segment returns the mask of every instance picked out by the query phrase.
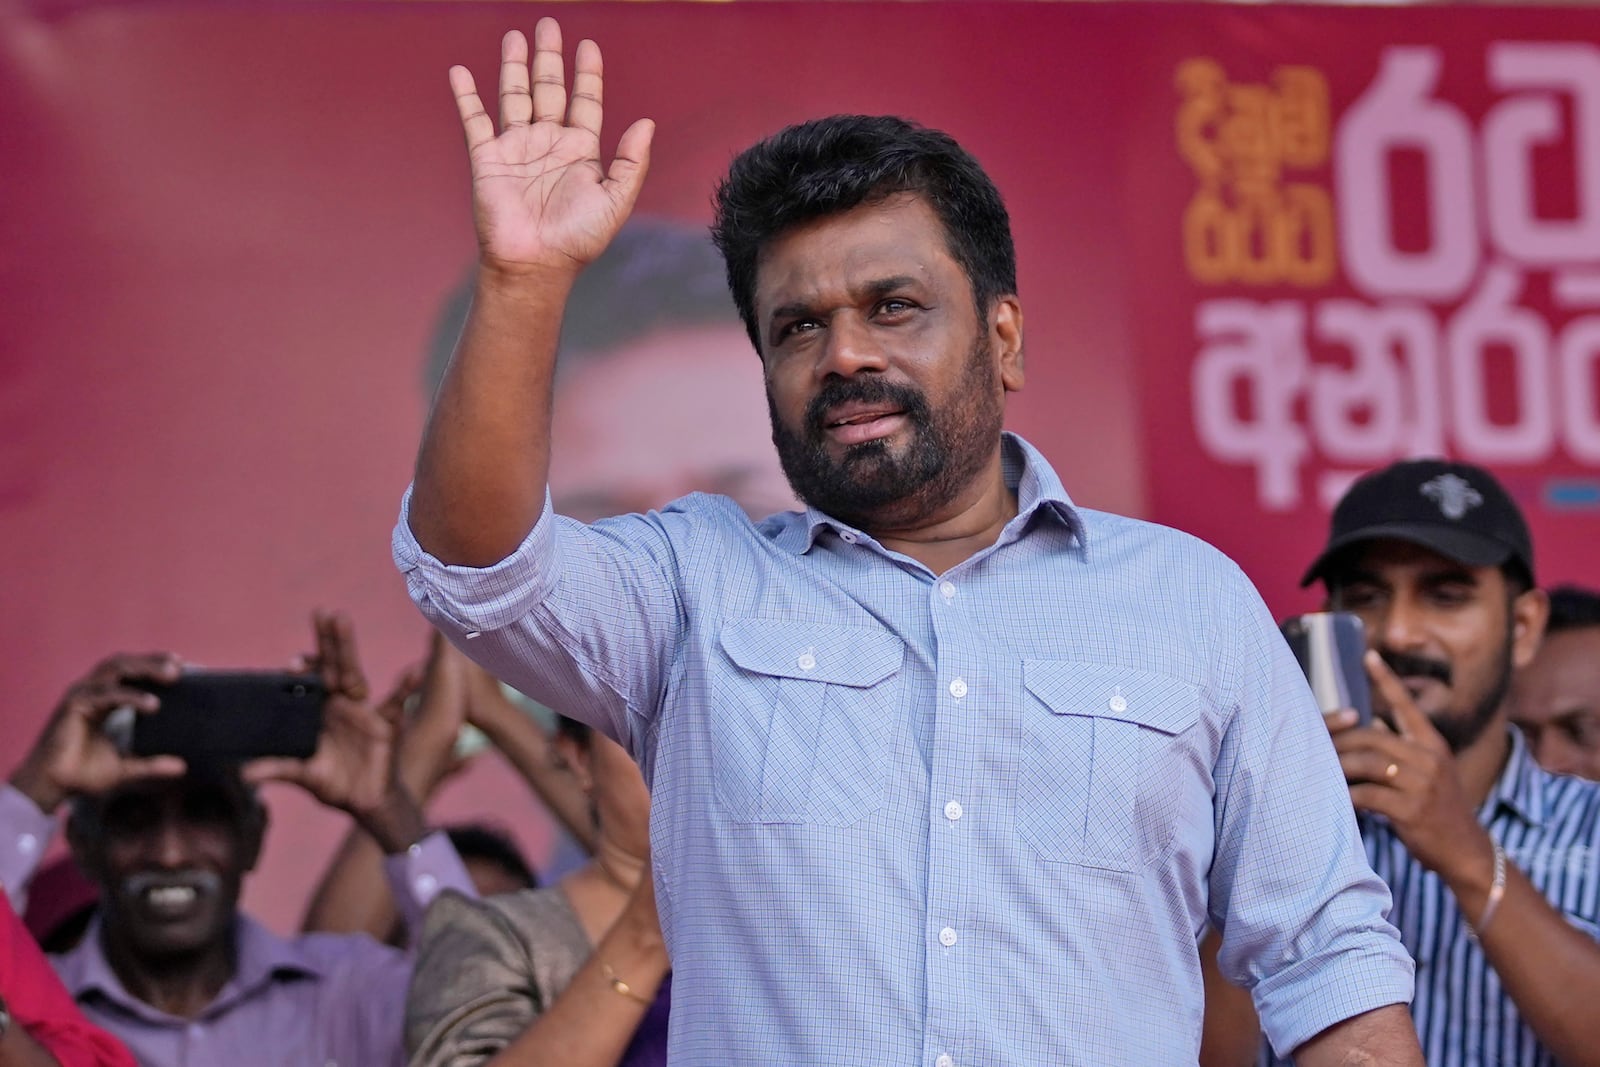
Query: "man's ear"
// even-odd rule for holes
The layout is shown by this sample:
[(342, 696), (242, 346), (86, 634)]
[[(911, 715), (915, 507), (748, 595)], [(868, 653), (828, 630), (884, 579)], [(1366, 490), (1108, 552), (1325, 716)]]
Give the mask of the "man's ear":
[(1512, 632), (1512, 654), (1513, 666), (1520, 669), (1532, 661), (1541, 645), (1549, 615), (1549, 597), (1543, 589), (1534, 588), (1521, 593), (1513, 600), (1511, 612)]
[(991, 332), (999, 347), (998, 354), (1001, 381), (1006, 391), (1019, 391), (1024, 383), (1023, 334), (1023, 317), (1019, 299), (1013, 293), (997, 298), (992, 318)]

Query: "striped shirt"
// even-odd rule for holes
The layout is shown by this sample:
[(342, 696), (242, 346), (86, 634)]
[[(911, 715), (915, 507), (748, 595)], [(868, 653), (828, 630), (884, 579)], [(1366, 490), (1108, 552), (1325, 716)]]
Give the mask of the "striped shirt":
[(669, 1057), (676, 1067), (728, 1064), (1167, 1067), (1196, 1061), (1203, 1001), (1196, 939), (1208, 921), (1226, 929), (1223, 970), (1250, 979), (1267, 1032), (1288, 1049), (1351, 1014), (1410, 1000), (1412, 966), (1385, 915), (1389, 894), (1367, 865), (1330, 739), (1293, 658), (1248, 579), (1214, 549), (1173, 530), (1074, 507), (1041, 455), (1008, 435), (1004, 471), (1021, 509), (993, 544), (941, 576), (818, 511), (780, 514), (755, 525), (727, 498), (694, 494), (659, 512), (580, 524), (546, 512), (514, 555), (488, 569), (446, 567), (419, 550), (402, 513), (394, 550), (413, 597), (433, 622), (488, 668), (542, 702), (587, 721), (629, 746), (652, 785), (651, 827), (660, 913), (675, 968)]
[[(1390, 885), (1395, 901), (1391, 915), (1416, 963), (1416, 989), (1412, 1009), (1427, 1064), (1436, 1067), (1557, 1067), (1556, 1058), (1539, 1043), (1476, 942), (1469, 938), (1456, 899), (1438, 875), (1418, 864), (1385, 819), (1364, 815), (1359, 819), (1368, 856), (1375, 870)], [(1573, 925), (1600, 940), (1600, 784), (1543, 770), (1533, 759), (1519, 731), (1511, 727), (1512, 746), (1506, 767), (1478, 815), (1493, 840), (1501, 844), (1508, 858)]]

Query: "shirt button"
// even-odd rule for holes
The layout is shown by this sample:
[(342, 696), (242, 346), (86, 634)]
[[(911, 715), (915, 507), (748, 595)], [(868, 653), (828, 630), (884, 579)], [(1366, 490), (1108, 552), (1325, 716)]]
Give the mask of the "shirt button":
[(202, 1037), (204, 1033), (203, 1027), (198, 1023), (192, 1023), (187, 1028), (187, 1034), (192, 1039), (198, 1039)]
[(955, 1067), (955, 1062), (952, 1057), (947, 1054), (941, 1054), (935, 1061), (934, 1067)]
[(1110, 710), (1120, 713), (1126, 711), (1128, 704), (1127, 700), (1120, 693), (1110, 698), (1109, 705)]
[(798, 667), (803, 670), (809, 671), (815, 668), (816, 664), (816, 660), (814, 655), (808, 652), (800, 655), (797, 660)]
[(956, 933), (952, 928), (946, 927), (940, 931), (938, 936), (941, 944), (946, 947), (951, 947), (955, 945), (957, 941), (957, 937)]
[(439, 886), (436, 878), (430, 874), (422, 874), (415, 879), (413, 885), (418, 895), (425, 900), (431, 897)]
[(842, 540), (849, 544), (855, 544), (857, 540), (857, 536), (852, 531), (841, 531), (840, 536)]
[(956, 593), (956, 589), (955, 584), (947, 580), (940, 583), (939, 588), (940, 595), (947, 601), (953, 599)]
[(467, 639), (475, 639), (481, 636), (481, 632), (476, 630), (468, 631), (463, 635)]
[(950, 683), (949, 691), (952, 696), (957, 699), (964, 698), (968, 691), (967, 683), (962, 678), (957, 678)]
[(30, 833), (23, 833), (18, 840), (17, 845), (19, 850), (26, 855), (31, 855), (38, 849), (38, 840), (36, 836)]
[(944, 813), (947, 819), (951, 821), (959, 820), (963, 814), (963, 809), (961, 804), (953, 800), (947, 803), (944, 808)]

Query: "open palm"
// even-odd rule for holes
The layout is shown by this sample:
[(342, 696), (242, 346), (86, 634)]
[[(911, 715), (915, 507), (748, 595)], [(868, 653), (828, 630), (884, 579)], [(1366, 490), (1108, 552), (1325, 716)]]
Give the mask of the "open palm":
[(481, 102), (472, 75), (462, 66), (451, 67), (450, 82), (458, 103), (471, 164), (475, 222), (484, 263), (507, 271), (576, 270), (596, 258), (620, 228), (636, 201), (647, 168), (653, 123), (639, 119), (624, 133), (609, 169), (601, 166), (600, 139), (603, 110), (603, 69), (599, 47), (587, 39), (578, 45), (570, 102), (565, 81), (560, 27), (554, 18), (544, 18), (536, 25), (534, 55), (530, 66), (527, 39), (517, 30), (503, 38), (500, 80), (500, 133)]

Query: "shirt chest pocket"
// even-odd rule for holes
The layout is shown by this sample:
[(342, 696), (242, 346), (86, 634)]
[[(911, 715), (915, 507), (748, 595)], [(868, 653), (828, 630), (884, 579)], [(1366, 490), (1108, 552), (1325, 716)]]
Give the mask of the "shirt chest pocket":
[(717, 705), (709, 715), (716, 794), (727, 814), (741, 822), (847, 826), (877, 811), (886, 803), (890, 778), (890, 747), (899, 711), (905, 642), (891, 633), (877, 629), (746, 618), (728, 623), (721, 632), (720, 645), (730, 664), (717, 688)]
[(1024, 660), (1023, 675), (1029, 697), (1025, 702), (1016, 807), (1017, 830), (1045, 860), (1130, 872), (1162, 861), (1172, 840), (1187, 775), (1192, 771), (1182, 735), (1199, 720), (1199, 690), (1178, 678), (1105, 664), (1052, 660)]

